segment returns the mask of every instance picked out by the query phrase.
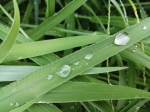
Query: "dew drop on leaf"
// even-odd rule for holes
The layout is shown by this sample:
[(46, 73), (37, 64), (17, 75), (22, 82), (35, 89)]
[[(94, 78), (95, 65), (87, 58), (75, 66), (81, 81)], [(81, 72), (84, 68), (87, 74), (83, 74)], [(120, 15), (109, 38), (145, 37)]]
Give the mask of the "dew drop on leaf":
[(147, 30), (147, 28), (149, 27), (145, 26), (144, 25), (143, 30)]
[(66, 77), (70, 74), (71, 70), (71, 67), (68, 65), (63, 65), (65, 66), (61, 67), (59, 71), (57, 72), (60, 77)]
[(91, 54), (87, 54), (85, 57), (86, 60), (88, 60), (92, 59), (93, 55)]
[(19, 106), (18, 101), (17, 103), (16, 101), (15, 106)]
[(79, 65), (79, 61), (77, 61), (73, 64), (75, 65)]
[(48, 75), (47, 78), (48, 80), (52, 79), (53, 75)]
[(136, 107), (136, 111), (134, 112), (137, 112), (138, 111), (140, 107)]
[(13, 106), (13, 103), (10, 103), (10, 106)]
[(119, 33), (116, 37), (114, 43), (117, 45), (126, 45), (130, 40), (130, 39), (127, 34), (123, 33)]

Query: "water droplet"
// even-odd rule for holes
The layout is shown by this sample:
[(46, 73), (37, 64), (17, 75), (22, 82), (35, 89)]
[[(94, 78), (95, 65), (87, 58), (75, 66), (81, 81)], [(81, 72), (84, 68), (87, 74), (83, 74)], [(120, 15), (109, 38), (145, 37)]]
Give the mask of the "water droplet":
[(61, 68), (60, 69), (58, 72), (58, 75), (61, 77), (66, 77), (70, 74), (71, 70), (71, 67), (69, 65), (65, 65)]
[(78, 14), (76, 12), (75, 17), (78, 17)]
[(10, 106), (13, 106), (13, 103), (10, 103)]
[(88, 63), (85, 64), (88, 65)]
[(147, 30), (147, 28), (149, 27), (145, 26), (144, 25), (143, 30)]
[(52, 75), (48, 75), (47, 78), (49, 80), (54, 76)]
[(79, 61), (77, 61), (73, 64), (75, 65), (79, 65)]
[(134, 112), (137, 112), (138, 111), (140, 107), (136, 107), (136, 111)]
[(20, 60), (23, 58), (21, 57), (17, 58)]
[(114, 43), (117, 45), (126, 45), (130, 40), (130, 39), (127, 34), (123, 33), (119, 33), (116, 37)]
[(137, 50), (138, 49), (133, 49), (134, 54)]
[(16, 101), (15, 106), (19, 106), (18, 101), (17, 103)]
[(93, 55), (91, 54), (87, 54), (85, 57), (86, 60), (88, 60), (92, 59)]

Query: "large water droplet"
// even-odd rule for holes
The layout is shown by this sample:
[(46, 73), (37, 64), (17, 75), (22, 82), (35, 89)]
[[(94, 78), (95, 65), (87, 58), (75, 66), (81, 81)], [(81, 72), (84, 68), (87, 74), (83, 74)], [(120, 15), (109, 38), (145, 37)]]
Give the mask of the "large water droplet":
[(52, 79), (53, 75), (48, 75), (47, 78), (48, 80)]
[(114, 43), (117, 45), (126, 45), (130, 40), (130, 39), (127, 34), (123, 33), (119, 33), (116, 37)]
[(87, 54), (85, 57), (86, 60), (88, 60), (92, 59), (93, 55), (91, 54)]
[(144, 25), (143, 30), (147, 30), (147, 28), (149, 27), (145, 26)]
[(66, 77), (70, 74), (71, 70), (71, 67), (69, 65), (65, 65), (61, 68), (60, 69), (58, 72), (58, 75), (61, 77)]

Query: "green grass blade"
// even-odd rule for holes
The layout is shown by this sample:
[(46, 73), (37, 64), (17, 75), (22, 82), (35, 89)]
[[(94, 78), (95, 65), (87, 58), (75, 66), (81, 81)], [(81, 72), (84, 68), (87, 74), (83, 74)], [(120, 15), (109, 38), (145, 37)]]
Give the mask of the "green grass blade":
[(67, 5), (60, 11), (53, 16), (47, 19), (41, 24), (32, 31), (29, 33), (29, 36), (34, 40), (36, 40), (43, 36), (45, 33), (47, 31), (51, 29), (66, 18), (67, 17), (76, 10), (88, 0), (75, 0), (71, 2)]
[(40, 56), (46, 54), (55, 52), (68, 49), (71, 48), (72, 48), (85, 45), (91, 44), (101, 40), (107, 37), (105, 36), (94, 35), (91, 35), (87, 36), (80, 36), (64, 38), (56, 39), (41, 41), (26, 43), (22, 44), (14, 45), (11, 51), (8, 56), (7, 56), (3, 62), (7, 62), (17, 60), (33, 57)]
[(15, 14), (14, 15), (14, 20), (11, 28), (9, 33), (8, 34), (6, 38), (1, 45), (0, 48), (1, 55), (0, 56), (0, 64), (2, 62), (10, 51), (12, 47), (13, 46), (16, 39), (19, 31), (20, 24), (19, 21), (20, 23), (20, 18), (19, 11), (16, 0), (13, 0), (14, 6), (14, 10)]
[(47, 7), (46, 8), (45, 17), (46, 19), (50, 17), (54, 14), (55, 10), (55, 0), (53, 0), (49, 1), (51, 0), (45, 0)]
[(61, 103), (70, 102), (78, 102), (91, 101), (108, 100), (113, 100), (130, 99), (146, 98), (150, 99), (150, 93), (146, 91), (138, 89), (122, 86), (118, 86), (106, 84), (89, 83), (85, 82), (68, 82), (52, 90), (43, 96), (39, 101), (44, 102), (54, 103), (58, 103), (63, 102)]
[(140, 108), (141, 107), (147, 102), (150, 101), (150, 99), (146, 99), (144, 100), (143, 100), (139, 102), (127, 111), (128, 112), (135, 112), (133, 111), (137, 112), (138, 112), (138, 111)]

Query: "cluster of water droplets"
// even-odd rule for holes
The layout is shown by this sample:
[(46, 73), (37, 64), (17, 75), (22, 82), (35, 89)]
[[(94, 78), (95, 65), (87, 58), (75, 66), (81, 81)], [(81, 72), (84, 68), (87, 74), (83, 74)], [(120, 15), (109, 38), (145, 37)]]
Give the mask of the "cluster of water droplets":
[[(66, 77), (70, 74), (71, 70), (71, 67), (68, 65), (64, 65), (58, 70), (57, 74), (61, 77)], [(84, 58), (87, 60), (91, 60), (93, 58), (93, 54), (87, 54)], [(80, 64), (79, 63), (81, 62), (78, 61), (74, 62), (75, 67), (76, 66)], [(47, 79), (51, 79), (52, 78), (51, 74), (50, 76), (48, 75)], [(88, 63), (85, 64), (88, 65)]]
[(14, 103), (16, 104), (10, 103), (10, 106), (14, 106), (13, 105), (17, 107), (19, 106), (19, 103), (18, 102)]
[(140, 108), (141, 107), (136, 107), (136, 108), (135, 112), (139, 112), (138, 111)]
[(139, 46), (135, 46), (135, 48), (133, 50), (134, 54), (137, 50), (137, 47)]

